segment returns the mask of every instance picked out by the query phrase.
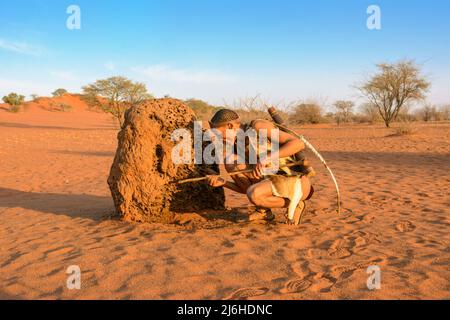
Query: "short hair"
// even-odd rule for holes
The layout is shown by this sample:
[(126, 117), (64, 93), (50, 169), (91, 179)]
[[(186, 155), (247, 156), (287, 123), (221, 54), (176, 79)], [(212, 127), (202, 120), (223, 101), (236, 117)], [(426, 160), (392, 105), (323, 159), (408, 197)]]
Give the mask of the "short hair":
[(214, 127), (231, 122), (236, 121), (240, 121), (239, 116), (235, 111), (228, 109), (221, 109), (215, 113), (210, 122), (210, 125)]

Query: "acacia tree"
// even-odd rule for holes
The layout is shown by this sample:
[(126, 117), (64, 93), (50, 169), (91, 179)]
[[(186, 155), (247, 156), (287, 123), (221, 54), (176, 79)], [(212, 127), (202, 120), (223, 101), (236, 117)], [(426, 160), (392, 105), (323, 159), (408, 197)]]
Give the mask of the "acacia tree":
[(363, 84), (357, 87), (362, 94), (368, 99), (370, 103), (376, 107), (386, 126), (389, 127), (391, 122), (396, 119), (401, 110), (407, 103), (424, 99), (426, 94), (431, 84), (422, 76), (418, 66), (412, 61), (402, 61), (394, 64), (384, 63), (377, 65), (379, 72), (370, 77), (370, 79)]
[(37, 101), (39, 99), (39, 95), (37, 94), (31, 94), (30, 96), (32, 100), (33, 101)]
[(144, 101), (153, 97), (148, 92), (145, 84), (138, 82), (134, 82), (124, 77), (116, 76), (106, 79), (98, 80), (94, 83), (83, 87), (84, 94), (91, 97), (96, 96), (102, 97), (108, 100), (108, 106), (105, 110), (110, 113), (116, 118), (121, 126), (123, 125), (126, 110), (131, 107), (138, 105)]
[(68, 91), (67, 90), (62, 88), (59, 88), (57, 89), (51, 94), (55, 97), (59, 97), (63, 96), (63, 95), (68, 93)]
[(336, 117), (339, 125), (342, 119), (342, 121), (346, 123), (350, 121), (350, 117), (352, 113), (352, 111), (354, 107), (354, 103), (351, 101), (347, 101), (339, 100), (334, 103), (334, 107), (336, 108), (337, 112)]

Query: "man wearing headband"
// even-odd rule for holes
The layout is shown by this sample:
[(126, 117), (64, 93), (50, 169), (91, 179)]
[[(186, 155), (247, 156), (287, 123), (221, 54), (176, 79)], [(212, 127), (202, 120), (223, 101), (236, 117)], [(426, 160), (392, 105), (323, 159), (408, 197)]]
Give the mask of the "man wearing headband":
[[(256, 206), (256, 211), (249, 215), (249, 220), (273, 220), (274, 216), (271, 209), (289, 207), (292, 198), (287, 196), (283, 190), (287, 190), (289, 186), (284, 186), (277, 180), (264, 176), (264, 168), (270, 167), (272, 158), (277, 158), (280, 169), (275, 175), (281, 177), (298, 177), (298, 186), (302, 186), (297, 193), (301, 195), (297, 198), (295, 216), (290, 218), (288, 222), (298, 225), (305, 208), (305, 201), (312, 196), (313, 189), (308, 178), (293, 167), (281, 167), (286, 164), (295, 162), (295, 154), (305, 149), (304, 143), (294, 136), (278, 129), (270, 120), (255, 120), (247, 124), (241, 122), (239, 116), (235, 111), (227, 109), (221, 109), (213, 116), (210, 122), (211, 129), (220, 135), (226, 144), (236, 145), (239, 130), (246, 132), (252, 129), (258, 134), (264, 131), (269, 141), (268, 147), (265, 151), (269, 156), (264, 158), (257, 154), (257, 164), (250, 164), (246, 156), (245, 163), (240, 163), (238, 152), (239, 148), (234, 147), (230, 159), (225, 160), (225, 167), (228, 173), (250, 169), (253, 169), (252, 173), (244, 173), (232, 176), (233, 181), (229, 181), (219, 176), (208, 176), (208, 183), (213, 187), (224, 187), (239, 193), (246, 194), (250, 202)], [(274, 133), (278, 137), (279, 150), (272, 150), (270, 140)], [(248, 139), (246, 139), (246, 151), (248, 151)]]

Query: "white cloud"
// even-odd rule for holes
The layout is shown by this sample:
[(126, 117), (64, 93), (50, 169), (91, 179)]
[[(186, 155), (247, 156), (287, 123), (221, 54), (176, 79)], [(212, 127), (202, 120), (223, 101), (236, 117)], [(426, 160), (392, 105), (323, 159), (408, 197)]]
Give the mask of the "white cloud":
[(0, 38), (0, 49), (3, 50), (15, 53), (29, 55), (38, 56), (42, 54), (43, 53), (43, 49), (42, 48), (38, 46), (32, 45), (26, 42), (21, 42), (9, 41)]
[(219, 84), (235, 82), (236, 78), (235, 76), (220, 71), (202, 70), (176, 69), (166, 65), (151, 65), (153, 66), (139, 67), (135, 67), (131, 68), (132, 71), (145, 76), (150, 79), (156, 81), (164, 81), (197, 84)]

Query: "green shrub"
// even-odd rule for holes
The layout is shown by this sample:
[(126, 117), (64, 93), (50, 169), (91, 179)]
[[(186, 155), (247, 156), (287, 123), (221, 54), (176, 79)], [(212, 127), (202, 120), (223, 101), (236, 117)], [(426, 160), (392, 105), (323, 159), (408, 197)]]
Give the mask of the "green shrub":
[(196, 115), (199, 120), (202, 120), (209, 121), (213, 115), (219, 108), (216, 107), (211, 105), (204, 101), (197, 99), (190, 98), (192, 99), (185, 100), (184, 103), (192, 109)]
[(25, 96), (21, 95), (19, 95), (16, 93), (10, 93), (9, 95), (5, 96), (4, 96), (2, 100), (6, 103), (12, 106), (17, 106), (23, 104), (24, 100), (25, 100)]
[(17, 93), (11, 93), (6, 96), (5, 95), (2, 99), (5, 103), (10, 105), (9, 111), (12, 112), (16, 113), (20, 111), (20, 107), (24, 102), (25, 98), (26, 97), (22, 95), (18, 95)]
[(51, 94), (55, 97), (59, 97), (63, 96), (63, 95), (68, 93), (68, 91), (66, 89), (60, 88), (56, 90)]
[(296, 106), (291, 114), (289, 118), (290, 123), (295, 124), (316, 124), (320, 123), (324, 121), (322, 114), (322, 109), (320, 105), (316, 103), (310, 102), (312, 103), (302, 103)]

